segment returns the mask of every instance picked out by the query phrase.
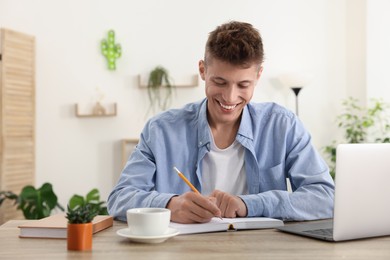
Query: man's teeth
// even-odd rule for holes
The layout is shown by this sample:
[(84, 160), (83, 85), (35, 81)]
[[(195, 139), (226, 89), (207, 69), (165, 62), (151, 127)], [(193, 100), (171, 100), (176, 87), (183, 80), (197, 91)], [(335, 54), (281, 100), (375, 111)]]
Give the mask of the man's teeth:
[(235, 109), (234, 108), (238, 105), (232, 105), (230, 106), (224, 105), (221, 103), (220, 102), (221, 107), (227, 110)]

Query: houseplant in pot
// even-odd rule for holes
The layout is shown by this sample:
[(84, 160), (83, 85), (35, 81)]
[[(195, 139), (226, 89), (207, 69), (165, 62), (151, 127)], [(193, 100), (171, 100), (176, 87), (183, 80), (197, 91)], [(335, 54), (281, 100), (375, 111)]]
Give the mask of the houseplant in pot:
[(331, 144), (324, 147), (325, 156), (328, 160), (331, 176), (335, 179), (336, 153), (336, 148), (339, 143), (390, 143), (390, 104), (380, 99), (370, 99), (366, 107), (362, 105), (357, 98), (350, 97), (342, 101), (343, 110), (342, 114), (338, 115), (336, 119), (337, 126), (343, 131), (343, 139), (338, 141), (334, 140)]
[(93, 189), (85, 197), (78, 195), (73, 195), (69, 201), (67, 208), (66, 218), (68, 219), (67, 232), (67, 246), (68, 250), (92, 250), (92, 246), (93, 226), (92, 221), (96, 215), (107, 215), (107, 209), (104, 205), (105, 202), (99, 200), (99, 193), (97, 189)]
[(99, 213), (89, 204), (86, 205), (78, 206), (72, 209), (68, 204), (66, 218), (68, 219), (67, 232), (67, 246), (68, 250), (92, 250), (92, 242), (93, 230), (92, 219)]
[(150, 104), (147, 115), (151, 110), (154, 114), (157, 111), (165, 110), (169, 107), (171, 100), (173, 92), (175, 86), (172, 84), (172, 80), (169, 73), (167, 69), (161, 66), (156, 66), (150, 73), (147, 87)]

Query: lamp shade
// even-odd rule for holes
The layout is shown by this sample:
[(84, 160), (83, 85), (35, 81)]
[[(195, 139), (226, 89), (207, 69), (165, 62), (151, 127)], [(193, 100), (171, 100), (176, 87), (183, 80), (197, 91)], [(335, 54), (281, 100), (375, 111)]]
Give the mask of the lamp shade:
[(298, 87), (303, 88), (301, 87), (306, 87), (309, 83), (311, 79), (311, 78), (308, 74), (300, 73), (283, 73), (285, 74), (281, 74), (278, 78), (280, 82), (281, 82), (283, 86), (291, 88)]

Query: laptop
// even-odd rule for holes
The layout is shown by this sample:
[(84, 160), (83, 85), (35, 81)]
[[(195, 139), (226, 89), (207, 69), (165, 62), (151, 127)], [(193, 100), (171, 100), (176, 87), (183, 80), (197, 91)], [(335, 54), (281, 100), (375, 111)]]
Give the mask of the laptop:
[(336, 161), (335, 196), (333, 219), (329, 220), (292, 224), (277, 228), (278, 230), (291, 233), (330, 241), (340, 241), (390, 235), (390, 144), (386, 143), (377, 143), (373, 144), (341, 144), (337, 146)]

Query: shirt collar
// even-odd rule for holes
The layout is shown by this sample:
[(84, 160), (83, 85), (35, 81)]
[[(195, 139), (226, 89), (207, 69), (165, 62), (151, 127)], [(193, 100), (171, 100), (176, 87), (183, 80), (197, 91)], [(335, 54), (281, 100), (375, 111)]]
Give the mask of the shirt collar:
[(207, 98), (205, 98), (201, 103), (198, 118), (198, 147), (200, 147), (206, 145), (210, 144), (211, 140), (211, 139), (208, 122), (207, 119)]
[[(207, 118), (207, 98), (201, 102), (198, 120), (198, 147), (200, 147), (208, 144), (211, 142), (211, 138)], [(238, 131), (238, 135), (242, 136), (251, 140), (253, 140), (253, 123), (250, 114), (249, 109), (249, 105), (246, 105), (244, 108), (239, 129)]]
[(242, 136), (250, 139), (253, 140), (253, 124), (249, 109), (250, 108), (250, 104), (248, 104), (244, 107), (242, 116), (239, 129), (238, 130), (238, 135), (240, 135)]

